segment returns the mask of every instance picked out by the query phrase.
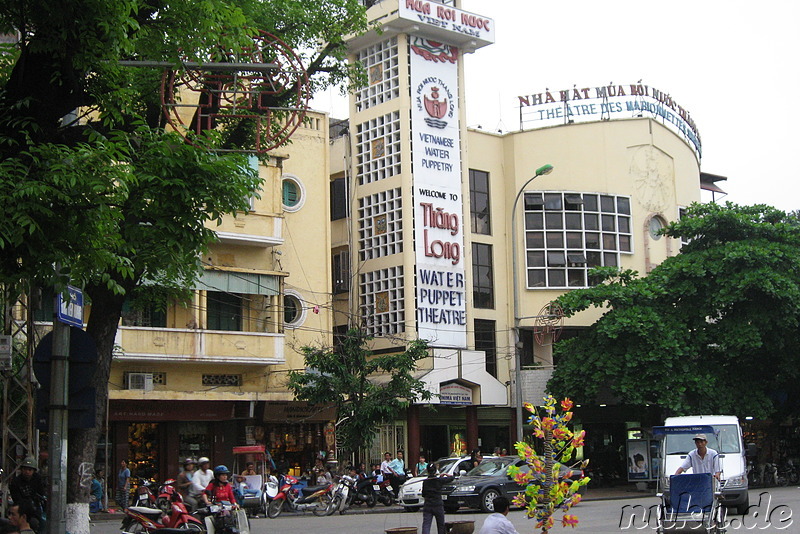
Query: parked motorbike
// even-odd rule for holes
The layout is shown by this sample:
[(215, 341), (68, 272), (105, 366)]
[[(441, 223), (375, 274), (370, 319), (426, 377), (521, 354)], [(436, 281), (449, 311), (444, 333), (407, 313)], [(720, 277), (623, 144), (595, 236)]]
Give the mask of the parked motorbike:
[(277, 495), (270, 501), (267, 510), (267, 516), (271, 518), (277, 518), (284, 509), (292, 511), (302, 511), (311, 510), (315, 515), (320, 516), (330, 515), (335, 509), (332, 494), (336, 484), (328, 484), (297, 489), (298, 480), (294, 476), (287, 475), (282, 477)]
[(787, 460), (785, 464), (778, 469), (778, 481), (779, 485), (796, 485), (800, 480), (800, 473), (791, 460)]
[(135, 495), (132, 501), (134, 506), (138, 507), (153, 508), (157, 507), (156, 497), (153, 490), (156, 486), (155, 480), (145, 479), (141, 479), (135, 490)]
[(373, 488), (377, 501), (380, 502), (386, 506), (391, 506), (395, 501), (395, 496), (391, 486), (391, 482), (387, 477), (379, 476), (374, 476), (372, 480)]
[(355, 494), (355, 479), (347, 475), (343, 475), (336, 484), (333, 493), (332, 500), (331, 513), (338, 510), (339, 514), (343, 514), (350, 505), (351, 501), (350, 495)]
[(175, 480), (173, 479), (169, 479), (164, 481), (158, 490), (158, 495), (156, 499), (156, 507), (160, 509), (165, 513), (169, 513), (172, 503), (174, 499), (174, 495), (178, 493), (174, 486)]
[(372, 509), (377, 503), (377, 498), (375, 490), (373, 488), (373, 480), (369, 477), (365, 477), (367, 478), (355, 479), (349, 493), (349, 506), (353, 506), (361, 504), (365, 504)]

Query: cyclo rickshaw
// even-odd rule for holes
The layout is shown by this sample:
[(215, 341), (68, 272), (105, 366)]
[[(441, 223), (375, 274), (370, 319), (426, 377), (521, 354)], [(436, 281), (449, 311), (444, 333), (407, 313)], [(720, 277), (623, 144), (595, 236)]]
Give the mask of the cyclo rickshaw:
[(665, 426), (653, 427), (653, 435), (658, 438), (662, 438), (659, 473), (657, 481), (657, 496), (662, 500), (657, 509), (657, 533), (661, 534), (671, 530), (687, 528), (687, 524), (695, 525), (692, 530), (702, 528), (708, 534), (724, 534), (726, 530), (726, 507), (721, 504), (721, 486), (724, 482), (724, 474), (721, 457), (719, 461), (722, 480), (717, 480), (712, 473), (697, 473), (674, 475), (666, 472), (666, 464), (663, 460), (667, 453), (665, 449), (668, 435), (687, 434), (695, 435), (701, 433), (709, 437), (709, 447), (718, 451), (717, 441), (718, 437), (713, 427), (706, 425), (692, 425), (688, 426)]
[[(249, 445), (233, 447), (234, 464), (232, 480), (241, 496), (240, 506), (246, 511), (253, 515), (261, 513), (266, 516), (267, 506), (266, 482), (268, 477), (268, 470), (272, 465), (269, 455), (264, 445)], [(240, 474), (248, 462), (254, 462), (257, 475), (247, 475), (242, 478)]]

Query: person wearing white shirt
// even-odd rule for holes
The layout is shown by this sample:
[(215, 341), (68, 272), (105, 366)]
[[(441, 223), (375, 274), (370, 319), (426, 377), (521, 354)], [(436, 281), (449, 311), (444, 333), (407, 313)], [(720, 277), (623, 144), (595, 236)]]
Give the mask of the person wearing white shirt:
[(501, 496), (494, 499), (493, 504), (495, 512), (485, 520), (479, 534), (519, 534), (511, 522), (506, 517), (509, 512), (510, 504), (507, 498)]
[(199, 468), (192, 477), (192, 488), (197, 495), (200, 495), (204, 493), (208, 485), (214, 477), (213, 471), (210, 468), (210, 459), (206, 457), (202, 457), (198, 459)]
[(686, 458), (676, 471), (674, 475), (678, 475), (691, 468), (693, 473), (711, 473), (715, 478), (720, 479), (721, 471), (719, 460), (719, 454), (713, 449), (707, 448), (707, 438), (705, 434), (697, 434), (693, 439), (697, 449), (688, 453)]

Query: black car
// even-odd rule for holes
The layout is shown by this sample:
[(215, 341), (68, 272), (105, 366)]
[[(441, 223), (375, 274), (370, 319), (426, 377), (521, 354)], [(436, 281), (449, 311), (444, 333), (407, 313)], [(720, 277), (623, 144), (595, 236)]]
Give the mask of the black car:
[[(516, 456), (504, 456), (485, 460), (479, 465), (463, 476), (443, 486), (442, 496), (446, 513), (452, 513), (462, 506), (479, 509), (485, 512), (494, 512), (494, 506), (493, 502), (496, 497), (503, 496), (511, 500), (518, 494), (525, 491), (525, 486), (518, 484), (508, 474), (508, 468), (513, 465), (519, 466), (521, 472), (528, 472), (530, 468), (525, 461)], [(580, 479), (583, 473), (579, 470), (572, 470), (564, 466), (560, 466), (559, 479), (569, 476), (573, 479)]]

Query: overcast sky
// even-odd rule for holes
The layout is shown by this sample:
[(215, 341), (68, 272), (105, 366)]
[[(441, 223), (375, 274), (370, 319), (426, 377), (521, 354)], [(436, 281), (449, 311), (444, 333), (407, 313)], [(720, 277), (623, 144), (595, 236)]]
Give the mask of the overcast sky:
[[(766, 203), (785, 210), (800, 209), (800, 174), (796, 155), (800, 155), (800, 110), (796, 94), (800, 89), (800, 1), (764, 0), (758, 2), (734, 0), (609, 1), (463, 0), (461, 9), (495, 19), (496, 42), (469, 55), (465, 59), (467, 123), (487, 130), (519, 130), (518, 96), (568, 88), (641, 83), (668, 93), (692, 115), (703, 141), (702, 171), (729, 177), (719, 185), (730, 194), (722, 199), (741, 204)], [(330, 111), (337, 117), (344, 117), (347, 109), (333, 97), (321, 95), (313, 104), (315, 108)]]

